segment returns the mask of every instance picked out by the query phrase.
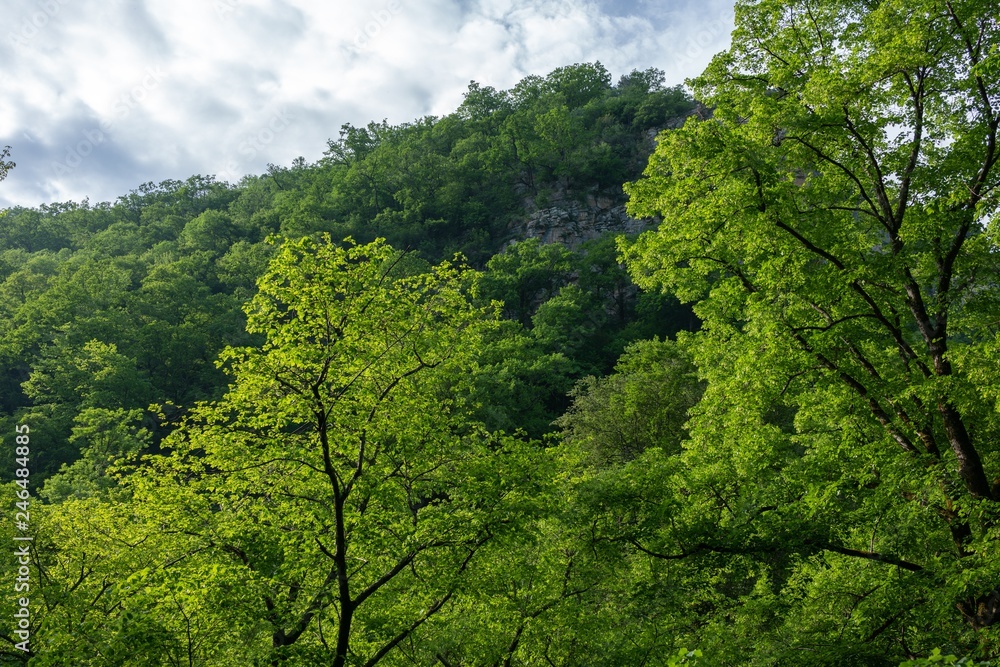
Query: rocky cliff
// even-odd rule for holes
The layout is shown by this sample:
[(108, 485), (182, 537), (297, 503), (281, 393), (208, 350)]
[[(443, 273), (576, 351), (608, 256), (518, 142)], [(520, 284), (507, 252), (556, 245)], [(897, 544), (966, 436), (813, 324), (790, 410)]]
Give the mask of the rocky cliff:
[(588, 240), (597, 238), (609, 232), (635, 234), (650, 228), (655, 224), (653, 220), (640, 220), (630, 217), (625, 210), (624, 195), (616, 197), (606, 194), (588, 194), (582, 197), (568, 192), (564, 189), (556, 189), (544, 206), (539, 206), (532, 197), (525, 201), (526, 217), (514, 220), (509, 231), (515, 239), (538, 238), (545, 243), (561, 243), (573, 249)]
[[(523, 203), (525, 215), (514, 220), (509, 226), (509, 232), (512, 239), (538, 238), (545, 243), (561, 243), (572, 249), (587, 241), (609, 233), (636, 234), (656, 226), (659, 221), (651, 219), (640, 220), (628, 216), (625, 207), (626, 198), (623, 192), (590, 192), (583, 195), (560, 184), (549, 190), (543, 204), (539, 204), (538, 197), (525, 196)], [(682, 126), (690, 116), (694, 115), (703, 120), (712, 113), (701, 104), (697, 104), (691, 113), (671, 119), (662, 128), (649, 130), (645, 135), (647, 156), (654, 150), (658, 133), (663, 129), (675, 129)]]

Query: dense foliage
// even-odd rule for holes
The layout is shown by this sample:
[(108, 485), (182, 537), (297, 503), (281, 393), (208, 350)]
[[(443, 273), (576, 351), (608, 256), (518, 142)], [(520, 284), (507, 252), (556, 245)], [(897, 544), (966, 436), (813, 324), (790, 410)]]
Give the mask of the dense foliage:
[[(455, 114), (399, 125), (344, 126), (318, 164), (294, 163), (232, 186), (201, 176), (142, 187), (112, 204), (68, 203), (8, 210), (0, 220), (0, 418), (6, 445), (17, 424), (31, 427), (33, 483), (42, 484), (31, 510), (31, 647), (24, 653), (0, 630), (0, 663), (37, 666), (206, 665), (969, 665), (1000, 658), (1000, 484), (996, 199), (1000, 92), (1000, 29), (986, 0), (850, 3), (839, 0), (749, 0), (738, 5), (733, 45), (691, 84), (701, 107), (651, 69), (612, 80), (600, 64), (568, 66), (501, 91), (473, 83)], [(622, 200), (624, 182), (631, 213), (656, 227), (636, 238), (604, 236), (571, 248), (513, 236), (518, 220), (557, 201)], [(16, 600), (0, 600), (9, 619)], [(12, 582), (17, 563), (0, 567)]]
[(1000, 91), (1000, 30), (987, 2), (883, 2), (872, 6), (838, 2), (765, 2), (742, 5), (731, 51), (720, 55), (694, 84), (695, 93), (715, 110), (713, 121), (692, 123), (662, 138), (643, 179), (628, 186), (634, 214), (662, 214), (666, 222), (625, 250), (633, 276), (645, 287), (667, 289), (692, 302), (705, 325), (688, 348), (707, 387), (688, 425), (691, 436), (673, 470), (674, 482), (656, 500), (669, 508), (670, 523), (650, 514), (617, 536), (694, 576), (728, 579), (716, 585), (730, 588), (701, 616), (700, 645), (717, 660), (793, 664), (807, 654), (809, 664), (894, 664), (944, 646), (957, 653), (996, 657), (996, 624), (1000, 619), (1000, 484), (995, 357), (1000, 280), (995, 229)]

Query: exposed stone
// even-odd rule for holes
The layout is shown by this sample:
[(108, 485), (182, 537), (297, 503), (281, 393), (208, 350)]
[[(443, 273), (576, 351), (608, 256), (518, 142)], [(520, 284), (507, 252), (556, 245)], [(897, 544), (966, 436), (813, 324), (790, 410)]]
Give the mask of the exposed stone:
[(569, 198), (565, 190), (559, 189), (550, 197), (548, 206), (539, 209), (531, 198), (525, 202), (527, 217), (513, 222), (510, 228), (511, 235), (517, 239), (538, 238), (545, 243), (560, 243), (572, 249), (586, 241), (597, 238), (607, 233), (636, 234), (651, 228), (655, 223), (651, 220), (640, 220), (630, 217), (626, 211), (623, 196), (616, 201), (606, 194), (588, 195), (584, 203), (575, 198)]
[[(526, 195), (525, 188), (518, 191), (523, 198), (526, 217), (512, 221), (509, 227), (510, 237), (515, 240), (538, 238), (545, 243), (561, 243), (573, 249), (586, 241), (597, 238), (607, 233), (636, 234), (655, 227), (658, 221), (649, 219), (641, 220), (630, 217), (625, 210), (625, 197), (623, 193), (590, 192), (580, 202), (580, 196), (571, 196), (564, 184), (555, 188), (548, 198), (547, 205), (539, 207), (534, 198)], [(683, 126), (689, 116), (694, 115), (703, 120), (711, 116), (711, 111), (699, 103), (690, 114), (670, 119), (663, 128), (647, 130), (646, 137), (648, 151), (652, 152), (655, 147), (657, 134), (663, 129), (675, 129)]]

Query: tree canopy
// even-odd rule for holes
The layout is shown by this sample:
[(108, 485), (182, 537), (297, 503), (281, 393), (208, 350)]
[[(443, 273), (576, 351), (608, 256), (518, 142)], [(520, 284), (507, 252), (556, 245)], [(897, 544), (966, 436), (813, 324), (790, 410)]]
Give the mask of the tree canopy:
[[(693, 355), (707, 386), (689, 425), (692, 435), (678, 483), (686, 493), (685, 510), (635, 543), (660, 558), (725, 563), (747, 581), (736, 616), (761, 663), (811, 647), (817, 665), (887, 660), (947, 643), (964, 651), (989, 645), (1000, 610), (997, 542), (998, 490), (991, 482), (1000, 472), (993, 358), (998, 285), (994, 223), (1000, 80), (995, 65), (1000, 32), (986, 2), (852, 3), (847, 2), (740, 2), (732, 45), (693, 83), (696, 96), (714, 109), (714, 117), (663, 135), (643, 178), (627, 186), (633, 215), (661, 215), (665, 222), (625, 250), (633, 277), (644, 287), (670, 290), (694, 304), (704, 328), (693, 340)], [(729, 638), (716, 655), (730, 655), (739, 642)], [(768, 599), (781, 603), (780, 609), (753, 611)]]

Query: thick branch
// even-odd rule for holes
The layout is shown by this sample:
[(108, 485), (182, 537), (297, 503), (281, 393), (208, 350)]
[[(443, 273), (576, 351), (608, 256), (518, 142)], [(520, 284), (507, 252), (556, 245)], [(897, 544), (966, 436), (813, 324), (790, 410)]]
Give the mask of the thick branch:
[(355, 608), (359, 606), (369, 597), (390, 581), (412, 562), (419, 552), (415, 551), (406, 555), (397, 562), (390, 570), (385, 573), (377, 580), (371, 584), (364, 590), (352, 601)]
[[(637, 540), (631, 539), (630, 543), (644, 553), (653, 557), (664, 560), (679, 560), (704, 553), (717, 553), (741, 555), (748, 555), (762, 553), (772, 553), (776, 550), (771, 546), (744, 548), (732, 548), (708, 544), (703, 542), (698, 544), (692, 549), (682, 551), (676, 554), (662, 554), (643, 547)], [(839, 554), (883, 563), (896, 566), (906, 570), (915, 572), (924, 570), (922, 566), (891, 556), (870, 551), (853, 549), (830, 543), (805, 540), (804, 545), (816, 547), (821, 550), (834, 552)]]
[(450, 591), (437, 601), (436, 601), (417, 619), (383, 646), (367, 661), (364, 663), (364, 667), (373, 667), (400, 643), (443, 607), (453, 595), (453, 591)]
[(840, 379), (868, 402), (871, 412), (891, 437), (906, 451), (912, 453), (919, 453), (918, 449), (914, 446), (907, 436), (895, 428), (890, 417), (862, 383), (845, 371), (841, 369), (832, 361), (821, 353), (813, 349), (811, 345), (798, 333), (792, 333), (794, 337), (803, 349), (813, 355), (825, 368), (837, 374)]

